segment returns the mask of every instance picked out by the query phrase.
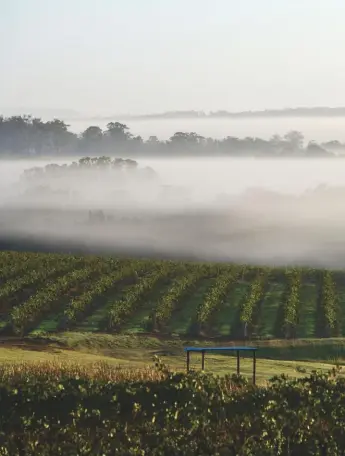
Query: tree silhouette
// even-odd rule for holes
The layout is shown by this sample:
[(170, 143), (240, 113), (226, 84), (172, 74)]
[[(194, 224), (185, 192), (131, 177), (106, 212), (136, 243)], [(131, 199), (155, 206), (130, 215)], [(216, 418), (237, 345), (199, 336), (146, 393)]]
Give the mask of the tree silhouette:
[(304, 140), (304, 136), (301, 132), (293, 130), (284, 135), (284, 139), (290, 143), (294, 149), (302, 149), (303, 147)]
[(131, 137), (131, 135), (128, 131), (129, 129), (126, 125), (119, 122), (111, 122), (107, 124), (107, 129), (106, 133), (110, 138), (122, 141), (127, 140)]
[[(99, 126), (90, 125), (79, 136), (69, 130), (70, 126), (60, 119), (55, 119), (45, 122), (28, 114), (9, 117), (0, 116), (0, 155), (9, 157), (14, 156), (57, 156), (93, 156), (98, 155), (111, 156), (115, 155), (136, 158), (142, 155), (163, 155), (220, 156), (239, 157), (254, 156), (258, 157), (323, 156), (333, 156), (332, 151), (338, 152), (345, 149), (345, 145), (337, 141), (331, 141), (320, 145), (313, 141), (304, 148), (304, 137), (302, 133), (294, 130), (290, 131), (283, 136), (274, 135), (268, 140), (253, 137), (239, 138), (229, 135), (222, 139), (206, 138), (195, 132), (187, 132), (179, 131), (175, 133), (166, 141), (160, 141), (154, 134), (145, 140), (140, 136), (131, 134), (127, 125), (116, 121), (108, 123), (104, 132)], [(124, 166), (122, 162), (117, 162), (115, 166)], [(85, 161), (84, 166), (89, 162)]]
[(97, 142), (103, 139), (103, 132), (101, 128), (97, 126), (89, 126), (82, 134), (82, 139), (83, 139), (88, 142), (90, 141), (93, 142)]

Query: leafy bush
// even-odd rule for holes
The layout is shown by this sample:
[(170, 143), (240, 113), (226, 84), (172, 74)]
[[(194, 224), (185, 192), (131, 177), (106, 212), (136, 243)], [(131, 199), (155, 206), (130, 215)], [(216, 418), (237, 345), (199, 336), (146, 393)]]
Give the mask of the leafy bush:
[(117, 375), (115, 369), (100, 366), (94, 375), (92, 369), (61, 366), (31, 367), (27, 365), (20, 367), (9, 366), (0, 368), (0, 454), (81, 455), (119, 454), (124, 455), (298, 455), (344, 455), (345, 428), (344, 424), (345, 404), (345, 380), (336, 376), (336, 370), (328, 374), (314, 373), (308, 377), (296, 380), (288, 379), (284, 376), (274, 378), (267, 387), (255, 387), (237, 376), (220, 378), (206, 373), (179, 374), (170, 372), (157, 359), (155, 375), (149, 374), (145, 378), (134, 375)]

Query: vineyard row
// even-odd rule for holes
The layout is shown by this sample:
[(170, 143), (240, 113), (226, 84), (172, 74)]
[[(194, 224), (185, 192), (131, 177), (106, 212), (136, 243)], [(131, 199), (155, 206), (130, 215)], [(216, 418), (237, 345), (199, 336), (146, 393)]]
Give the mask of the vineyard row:
[[(316, 337), (333, 337), (342, 335), (342, 312), (345, 302), (339, 273), (299, 268), (280, 269), (251, 267), (242, 265), (226, 265), (92, 257), (82, 257), (54, 254), (27, 254), (7, 252), (0, 252), (0, 317), (4, 331), (24, 335), (35, 329), (43, 319), (59, 318), (58, 330), (77, 330), (85, 320), (92, 320), (95, 311), (101, 316), (97, 329), (102, 331), (117, 332), (131, 326), (131, 319), (145, 306), (150, 308), (145, 328), (166, 333), (171, 332), (171, 322), (175, 328), (179, 319), (190, 318), (186, 332), (192, 327), (204, 335), (237, 337), (279, 337), (290, 338), (301, 337), (303, 326), (312, 326)], [(225, 324), (225, 316), (230, 316), (236, 331), (221, 332), (221, 322)], [(272, 288), (277, 283), (280, 287), (280, 293), (274, 301), (270, 295)], [(308, 290), (316, 290), (315, 297), (305, 298)], [(198, 290), (206, 283), (208, 284), (200, 297)], [(154, 289), (164, 291), (153, 294)]]

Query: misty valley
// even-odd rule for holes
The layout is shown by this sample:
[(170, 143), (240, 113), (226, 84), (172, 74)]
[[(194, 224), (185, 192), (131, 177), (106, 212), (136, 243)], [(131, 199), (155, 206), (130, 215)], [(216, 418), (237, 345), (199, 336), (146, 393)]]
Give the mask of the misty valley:
[[(222, 192), (202, 175), (197, 179), (197, 166), (189, 179), (167, 183), (164, 175), (151, 166), (145, 166), (132, 159), (101, 157), (85, 157), (76, 161), (57, 164), (51, 163), (22, 170), (19, 179), (6, 186), (0, 209), (0, 235), (3, 248), (32, 249), (139, 255), (156, 257), (276, 265), (294, 264), (324, 267), (341, 267), (345, 259), (344, 233), (345, 221), (344, 197), (345, 186), (322, 184), (295, 193), (279, 191), (263, 185), (258, 187), (247, 185)], [(169, 163), (166, 171), (179, 174)], [(219, 179), (226, 181), (228, 176), (219, 174)], [(225, 162), (220, 162), (216, 168), (220, 171)], [(180, 161), (180, 169), (186, 168)], [(249, 168), (244, 164), (242, 172)], [(229, 169), (234, 165), (230, 160)]]
[(344, 99), (345, 2), (340, 0), (267, 1), (191, 0), (67, 1), (17, 0), (0, 2), (1, 59), (0, 136), (0, 456), (345, 456), (345, 104)]
[(1, 59), (0, 134), (0, 456), (345, 456), (345, 104), (344, 99), (345, 2), (340, 0), (267, 1), (191, 0), (67, 1), (17, 0), (0, 2)]

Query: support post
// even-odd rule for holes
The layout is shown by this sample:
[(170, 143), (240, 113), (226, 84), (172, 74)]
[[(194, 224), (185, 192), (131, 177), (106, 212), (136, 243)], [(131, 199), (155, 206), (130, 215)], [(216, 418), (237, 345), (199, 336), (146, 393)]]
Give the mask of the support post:
[(202, 350), (202, 370), (204, 370), (205, 366), (205, 352), (206, 351)]
[(189, 372), (190, 358), (190, 353), (187, 349), (186, 355), (187, 369), (187, 373)]
[(256, 352), (257, 351), (253, 350), (253, 383), (255, 386), (256, 382)]
[(237, 352), (237, 375), (240, 375), (240, 353), (238, 349)]

